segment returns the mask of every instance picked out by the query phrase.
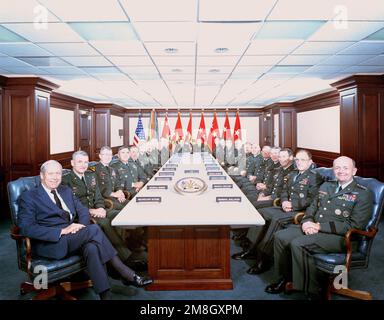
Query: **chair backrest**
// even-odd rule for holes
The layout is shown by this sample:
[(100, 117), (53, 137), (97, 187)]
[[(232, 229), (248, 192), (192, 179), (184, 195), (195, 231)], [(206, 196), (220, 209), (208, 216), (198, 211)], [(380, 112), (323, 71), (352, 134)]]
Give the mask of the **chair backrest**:
[(23, 192), (34, 188), (40, 184), (40, 176), (32, 176), (30, 177), (22, 177), (16, 180), (9, 182), (7, 186), (9, 204), (11, 212), (11, 216), (13, 224), (17, 226), (17, 219), (19, 208), (18, 199)]
[(320, 167), (313, 169), (323, 177), (324, 181), (335, 180), (335, 175), (334, 177), (333, 169), (331, 168), (324, 167)]

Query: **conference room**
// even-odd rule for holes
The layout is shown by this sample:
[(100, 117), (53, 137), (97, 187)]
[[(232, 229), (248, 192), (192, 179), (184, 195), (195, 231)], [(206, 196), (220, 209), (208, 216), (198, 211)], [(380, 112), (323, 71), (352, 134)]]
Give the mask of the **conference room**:
[(383, 224), (381, 216), (384, 204), (384, 7), (381, 0), (354, 1), (254, 0), (1, 0), (0, 5), (0, 257), (0, 300), (61, 299), (172, 300), (383, 300)]

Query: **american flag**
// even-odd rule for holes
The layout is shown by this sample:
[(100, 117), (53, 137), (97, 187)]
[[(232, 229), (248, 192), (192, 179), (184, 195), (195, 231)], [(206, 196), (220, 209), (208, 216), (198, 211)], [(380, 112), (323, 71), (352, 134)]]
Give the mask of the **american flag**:
[(134, 138), (133, 140), (133, 144), (136, 146), (138, 146), (140, 140), (145, 140), (145, 135), (143, 126), (141, 118), (141, 115), (139, 115), (137, 126), (135, 132)]

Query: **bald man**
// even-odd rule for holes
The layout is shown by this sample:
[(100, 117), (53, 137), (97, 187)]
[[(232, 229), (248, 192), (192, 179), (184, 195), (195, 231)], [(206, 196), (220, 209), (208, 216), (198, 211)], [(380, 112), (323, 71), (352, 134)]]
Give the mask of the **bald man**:
[(314, 259), (313, 254), (320, 253), (345, 252), (344, 236), (351, 229), (364, 229), (372, 213), (373, 205), (373, 198), (371, 192), (353, 180), (357, 170), (354, 161), (350, 158), (343, 156), (334, 160), (333, 169), (336, 180), (323, 183), (313, 201), (306, 211), (300, 225), (292, 225), (288, 228), (277, 232), (274, 239), (274, 255), (275, 271), (279, 280), (267, 286), (265, 290), (269, 293), (276, 294), (284, 291), (287, 281), (292, 281), (293, 289), (303, 291), (311, 298), (321, 298), (322, 292)]
[(62, 259), (76, 253), (81, 254), (86, 262), (89, 276), (92, 281), (95, 292), (99, 294), (101, 299), (110, 299), (110, 286), (105, 264), (109, 263), (120, 275), (124, 284), (132, 284), (138, 286), (144, 286), (152, 283), (152, 279), (141, 277), (128, 267), (124, 265), (117, 255), (117, 253), (98, 225), (90, 224), (89, 211), (73, 194), (69, 187), (60, 185), (62, 178), (62, 166), (56, 160), (50, 160), (42, 164), (40, 172), (41, 185), (22, 194), (19, 201), (20, 209), (18, 217), (18, 224), (22, 235), (32, 239), (32, 249), (34, 254), (51, 259)]

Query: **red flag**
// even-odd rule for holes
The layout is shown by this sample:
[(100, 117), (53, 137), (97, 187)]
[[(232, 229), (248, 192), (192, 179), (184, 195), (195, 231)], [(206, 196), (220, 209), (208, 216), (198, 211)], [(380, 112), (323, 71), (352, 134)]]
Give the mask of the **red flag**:
[(224, 125), (223, 136), (224, 139), (227, 140), (232, 140), (232, 138), (230, 126), (228, 115), (228, 112), (226, 112), (226, 117)]
[(163, 128), (161, 137), (167, 139), (169, 139), (169, 137), (171, 134), (169, 125), (168, 120), (168, 115), (166, 114)]
[(220, 135), (219, 130), (218, 123), (216, 115), (216, 111), (214, 114), (214, 116), (212, 121), (212, 125), (209, 133), (208, 140), (208, 145), (212, 152), (214, 150), (215, 144), (215, 138), (218, 137), (219, 139)]
[(234, 130), (233, 139), (234, 141), (241, 140), (242, 140), (241, 133), (241, 129), (239, 113), (237, 110), (235, 123)]
[(189, 122), (187, 128), (187, 132), (185, 140), (185, 142), (189, 142), (191, 140), (192, 136), (192, 114), (190, 111), (190, 115)]
[(201, 114), (201, 118), (198, 132), (197, 139), (201, 139), (201, 143), (204, 144), (205, 144), (206, 140), (206, 133), (204, 117), (203, 111)]
[(178, 142), (183, 139), (183, 132), (181, 119), (180, 114), (180, 112), (178, 112), (178, 118), (175, 127), (175, 132), (173, 137), (173, 141)]

